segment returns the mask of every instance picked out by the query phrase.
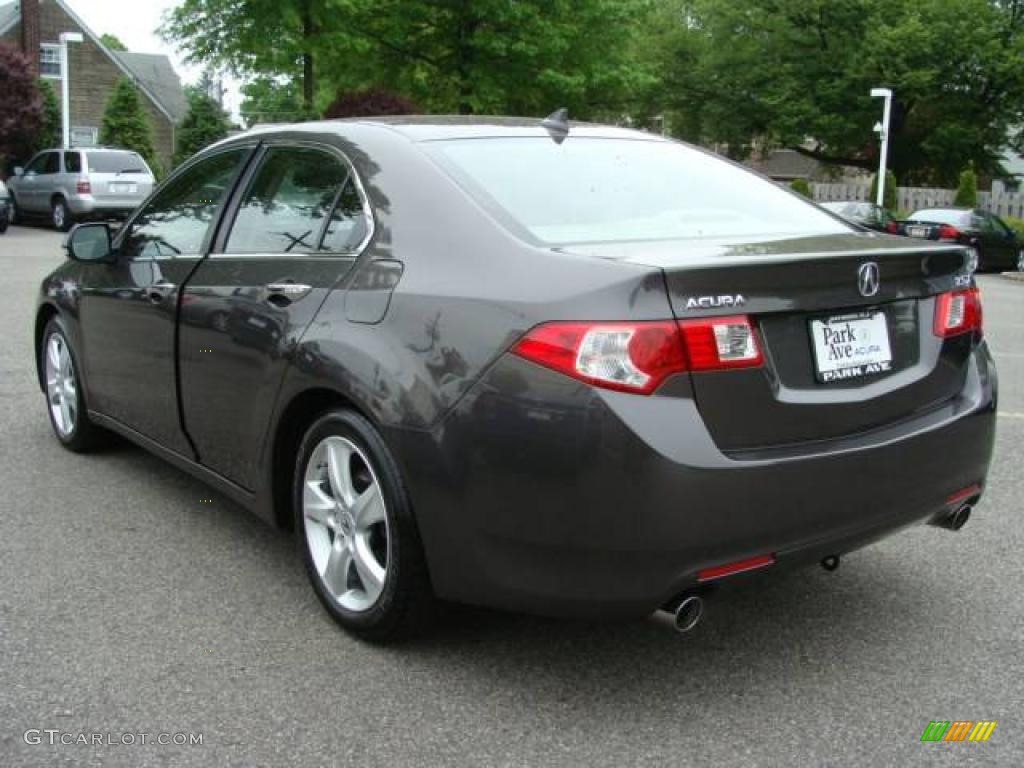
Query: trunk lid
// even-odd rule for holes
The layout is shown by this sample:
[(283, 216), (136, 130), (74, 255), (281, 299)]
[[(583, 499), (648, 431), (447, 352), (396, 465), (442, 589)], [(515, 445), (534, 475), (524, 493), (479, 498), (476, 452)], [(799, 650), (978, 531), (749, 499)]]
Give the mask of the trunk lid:
[[(745, 313), (755, 325), (765, 358), (763, 367), (691, 373), (696, 401), (711, 434), (722, 451), (739, 453), (860, 433), (899, 421), (951, 399), (962, 389), (974, 334), (941, 339), (931, 331), (937, 294), (968, 283), (968, 250), (960, 246), (935, 246), (913, 239), (854, 233), (844, 235), (752, 242), (716, 241), (608, 244), (573, 247), (573, 251), (662, 268), (673, 312), (680, 320)], [(829, 371), (830, 346), (823, 342), (846, 333), (884, 335), (888, 362)], [(877, 286), (861, 291), (861, 270), (867, 263), (876, 265)]]

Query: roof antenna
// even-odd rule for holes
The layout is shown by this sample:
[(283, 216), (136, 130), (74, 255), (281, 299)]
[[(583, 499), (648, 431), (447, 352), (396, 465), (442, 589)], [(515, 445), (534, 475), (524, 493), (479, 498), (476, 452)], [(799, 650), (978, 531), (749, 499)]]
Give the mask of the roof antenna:
[(568, 136), (570, 128), (568, 118), (568, 112), (567, 108), (560, 108), (548, 116), (541, 122), (541, 126), (547, 131), (555, 143), (560, 145)]

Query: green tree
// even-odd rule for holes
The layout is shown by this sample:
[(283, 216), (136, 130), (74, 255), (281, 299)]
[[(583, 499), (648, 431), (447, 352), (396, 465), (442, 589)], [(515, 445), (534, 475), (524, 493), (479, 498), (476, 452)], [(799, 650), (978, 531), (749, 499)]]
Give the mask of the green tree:
[(178, 165), (203, 148), (227, 136), (230, 125), (229, 121), (221, 106), (204, 91), (198, 88), (187, 88), (186, 92), (189, 108), (187, 113), (176, 132), (176, 145), (173, 164)]
[(890, 166), (902, 181), (953, 184), (959, 171), (972, 159), (980, 172), (995, 173), (1011, 127), (1020, 124), (1024, 108), (1024, 3), (1015, 0), (771, 0), (663, 0), (664, 23), (657, 27), (649, 49), (664, 77), (656, 95), (666, 110), (683, 118), (669, 124), (683, 126), (692, 139), (726, 144), (731, 155), (744, 156), (755, 139), (791, 148), (825, 162), (871, 169), (878, 164), (878, 141), (871, 128), (881, 117), (881, 101), (868, 95), (872, 87), (891, 86), (895, 95), (890, 137)]
[[(885, 176), (885, 186), (883, 192), (883, 207), (891, 211), (896, 210), (898, 204), (897, 181), (895, 174), (891, 170), (887, 170)], [(878, 177), (877, 172), (872, 178), (870, 197), (870, 201), (874, 203), (877, 199)]]
[(310, 118), (311, 114), (303, 106), (300, 84), (290, 80), (283, 80), (267, 77), (259, 77), (242, 86), (241, 91), (243, 98), (240, 108), (241, 117), (248, 127), (258, 123), (289, 122), (300, 122)]
[(115, 86), (105, 108), (100, 131), (100, 140), (102, 144), (134, 150), (142, 156), (157, 176), (162, 175), (162, 169), (157, 159), (153, 144), (153, 133), (149, 119), (145, 112), (136, 87), (128, 78), (122, 77)]
[(39, 94), (42, 99), (43, 113), (43, 121), (36, 138), (36, 149), (45, 149), (49, 147), (60, 147), (64, 129), (61, 124), (60, 105), (57, 101), (57, 94), (49, 80), (39, 79)]
[(790, 186), (791, 189), (805, 197), (809, 198), (813, 197), (810, 185), (807, 179), (801, 178), (796, 178), (791, 181)]
[(958, 186), (953, 205), (958, 206), (974, 208), (977, 204), (977, 175), (971, 165), (960, 173)]
[(299, 83), (305, 112), (324, 107), (337, 93), (378, 89), (403, 94), (430, 112), (546, 114), (561, 106), (569, 107), (571, 116), (622, 119), (633, 111), (639, 95), (656, 80), (652, 62), (641, 58), (642, 34), (655, 4), (654, 0), (483, 0), (457, 3), (421, 0), (185, 0), (169, 16), (160, 33), (183, 48), (189, 61), (222, 67), (238, 75)]
[(101, 34), (100, 40), (105, 47), (114, 51), (128, 51), (127, 46), (115, 35), (108, 33)]

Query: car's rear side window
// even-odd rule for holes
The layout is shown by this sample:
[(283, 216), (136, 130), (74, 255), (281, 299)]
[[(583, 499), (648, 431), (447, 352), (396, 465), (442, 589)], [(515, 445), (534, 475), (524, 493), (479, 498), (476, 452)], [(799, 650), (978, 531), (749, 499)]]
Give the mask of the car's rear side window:
[(72, 151), (64, 153), (64, 160), (65, 172), (70, 173), (78, 173), (82, 170), (81, 157), (79, 152)]
[(850, 228), (797, 196), (765, 179), (710, 154), (679, 143), (656, 140), (570, 136), (561, 145), (548, 138), (465, 139), (430, 142), (423, 145), (475, 197), (538, 240), (549, 244), (631, 240), (698, 238), (741, 235), (758, 236), (789, 236), (848, 233)]
[(233, 254), (306, 254), (325, 251), (348, 252), (353, 228), (359, 227), (355, 209), (362, 210), (347, 164), (338, 156), (328, 151), (307, 147), (272, 147), (267, 152), (244, 194), (225, 246), (225, 252)]

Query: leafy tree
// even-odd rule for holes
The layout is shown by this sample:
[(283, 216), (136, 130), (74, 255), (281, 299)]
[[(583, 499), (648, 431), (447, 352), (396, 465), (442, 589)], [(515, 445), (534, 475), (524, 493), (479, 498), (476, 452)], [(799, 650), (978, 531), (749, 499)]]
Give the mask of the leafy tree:
[(241, 87), (243, 99), (240, 108), (242, 118), (249, 128), (256, 123), (289, 122), (300, 122), (309, 118), (313, 115), (303, 107), (301, 89), (295, 81), (286, 80), (282, 81), (267, 77), (259, 77)]
[(62, 117), (56, 93), (50, 82), (40, 78), (37, 82), (41, 98), (43, 119), (35, 144), (35, 150), (60, 146), (62, 142)]
[(37, 135), (44, 122), (43, 101), (32, 73), (29, 59), (11, 45), (0, 43), (0, 79), (3, 94), (0, 112), (0, 159), (10, 160), (23, 158), (31, 152)]
[(101, 34), (100, 40), (105, 47), (114, 51), (128, 51), (127, 46), (115, 35), (108, 33)]
[(790, 188), (794, 191), (808, 198), (812, 198), (812, 191), (809, 182), (803, 178), (794, 178), (790, 184)]
[[(886, 170), (885, 179), (885, 186), (883, 192), (883, 207), (891, 211), (896, 210), (898, 204), (897, 181), (895, 174), (890, 170)], [(878, 176), (876, 173), (872, 178), (870, 197), (871, 202), (877, 201)]]
[(352, 91), (340, 94), (326, 109), (323, 116), (331, 119), (369, 116), (400, 115), (416, 114), (420, 111), (408, 98), (380, 89), (370, 89), (359, 91)]
[(457, 3), (425, 0), (185, 0), (169, 16), (160, 33), (183, 48), (189, 62), (214, 64), (238, 74), (300, 83), (303, 109), (308, 112), (330, 101), (338, 91), (359, 91), (371, 86), (406, 95), (429, 112), (497, 112), (542, 115), (564, 105), (574, 117), (605, 116), (620, 119), (631, 111), (639, 93), (656, 80), (652, 63), (640, 58), (643, 29), (656, 0), (477, 0)]
[(104, 144), (134, 150), (142, 156), (157, 176), (161, 175), (162, 171), (153, 146), (153, 136), (150, 121), (144, 110), (137, 89), (127, 77), (122, 77), (115, 86), (105, 108), (100, 131), (100, 141)]
[(174, 160), (176, 166), (203, 148), (227, 136), (230, 125), (229, 120), (220, 105), (203, 90), (199, 88), (188, 88), (186, 92), (189, 108), (187, 113), (176, 132), (176, 144)]
[(881, 117), (881, 101), (868, 95), (871, 87), (890, 86), (895, 96), (890, 138), (890, 166), (903, 181), (951, 184), (969, 160), (983, 173), (998, 172), (1000, 151), (1010, 130), (1024, 115), (1024, 4), (1017, 0), (781, 0), (663, 0), (664, 24), (658, 26), (650, 49), (665, 77), (655, 95), (693, 138), (727, 144), (731, 155), (744, 156), (755, 139), (788, 147), (822, 161), (870, 169), (878, 164), (878, 142), (871, 128)]
[(977, 204), (977, 176), (972, 166), (962, 171), (959, 177), (959, 183), (953, 205), (958, 206), (974, 208)]

